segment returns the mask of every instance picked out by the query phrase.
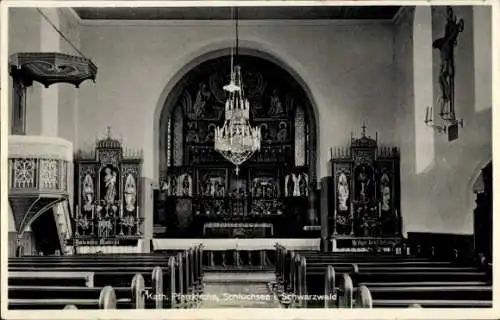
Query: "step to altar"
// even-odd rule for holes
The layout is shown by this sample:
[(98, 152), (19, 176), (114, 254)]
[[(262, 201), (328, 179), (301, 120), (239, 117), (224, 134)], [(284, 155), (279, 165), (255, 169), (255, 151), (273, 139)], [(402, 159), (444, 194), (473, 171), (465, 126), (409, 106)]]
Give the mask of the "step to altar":
[(204, 291), (202, 295), (202, 300), (198, 307), (201, 308), (279, 308), (280, 304), (277, 298), (269, 289), (269, 283), (274, 282), (275, 278), (274, 272), (250, 272), (246, 273), (238, 272), (205, 272), (204, 277)]

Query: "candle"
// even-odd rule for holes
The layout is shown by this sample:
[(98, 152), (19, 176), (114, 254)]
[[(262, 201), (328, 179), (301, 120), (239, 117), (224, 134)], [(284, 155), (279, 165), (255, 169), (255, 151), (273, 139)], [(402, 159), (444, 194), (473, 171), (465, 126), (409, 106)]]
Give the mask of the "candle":
[(91, 210), (91, 215), (92, 221), (94, 218), (94, 212), (95, 208), (94, 205), (92, 205)]
[(74, 218), (78, 218), (79, 214), (79, 205), (76, 205), (76, 217)]
[(120, 218), (123, 218), (123, 200), (121, 201), (120, 210)]
[(140, 216), (139, 211), (139, 207), (138, 205), (136, 210), (137, 214), (137, 218), (138, 220)]

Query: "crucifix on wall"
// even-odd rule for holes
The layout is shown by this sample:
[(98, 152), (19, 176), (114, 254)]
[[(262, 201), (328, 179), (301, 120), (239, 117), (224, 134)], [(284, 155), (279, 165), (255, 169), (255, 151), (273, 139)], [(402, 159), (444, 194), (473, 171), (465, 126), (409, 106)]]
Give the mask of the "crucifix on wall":
[(434, 49), (440, 50), (440, 58), (439, 85), (441, 93), (440, 102), (440, 116), (442, 120), (449, 124), (448, 128), (439, 126), (435, 126), (432, 122), (432, 108), (427, 110), (426, 119), (426, 124), (433, 126), (441, 132), (448, 131), (448, 135), (450, 142), (458, 137), (458, 126), (459, 122), (463, 127), (463, 120), (458, 121), (456, 118), (454, 99), (454, 83), (455, 69), (454, 52), (458, 36), (464, 29), (464, 23), (463, 19), (458, 20), (454, 14), (452, 7), (448, 6), (446, 9), (446, 15), (447, 23), (446, 23), (444, 36), (435, 40), (432, 45)]

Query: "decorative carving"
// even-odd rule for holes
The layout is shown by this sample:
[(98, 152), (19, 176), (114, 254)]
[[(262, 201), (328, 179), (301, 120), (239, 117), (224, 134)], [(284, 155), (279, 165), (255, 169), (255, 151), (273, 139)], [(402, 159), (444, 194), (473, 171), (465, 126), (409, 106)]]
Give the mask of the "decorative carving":
[(193, 183), (192, 176), (188, 173), (184, 173), (179, 176), (177, 184), (177, 195), (180, 196), (186, 196), (191, 197), (193, 192)]
[(332, 158), (332, 169), (334, 181), (335, 195), (334, 217), (333, 222), (334, 235), (346, 235), (371, 237), (384, 236), (395, 236), (401, 233), (398, 229), (400, 218), (397, 214), (399, 191), (397, 187), (399, 176), (397, 171), (399, 167), (399, 153), (397, 148), (383, 147), (379, 149), (377, 145), (377, 140), (366, 136), (366, 126), (362, 125), (362, 137), (358, 139), (352, 138), (349, 153), (347, 148), (337, 148), (331, 152)]
[(87, 212), (91, 212), (93, 210), (95, 197), (95, 188), (94, 183), (93, 172), (92, 170), (88, 170), (83, 178), (82, 185), (82, 198), (83, 208), (82, 206), (83, 211)]
[[(95, 152), (79, 152), (78, 155), (84, 157), (75, 157), (76, 164), (75, 168), (79, 176), (76, 194), (80, 195), (76, 204), (75, 215), (75, 233), (73, 239), (74, 245), (118, 245), (123, 244), (123, 240), (133, 241), (140, 237), (143, 219), (140, 215), (138, 201), (140, 197), (138, 182), (142, 160), (138, 156), (142, 153), (131, 150), (124, 149), (118, 140), (111, 138), (109, 126), (107, 137), (96, 142)], [(88, 157), (92, 155), (96, 156), (92, 159)], [(134, 243), (124, 242), (129, 245)]]
[[(250, 221), (271, 215), (270, 219), (282, 214), (295, 217), (289, 223), (305, 223), (308, 207), (315, 204), (307, 198), (311, 193), (313, 169), (306, 167), (315, 161), (308, 158), (310, 140), (308, 133), (310, 103), (305, 93), (293, 79), (275, 65), (254, 57), (243, 56), (238, 59), (243, 73), (245, 96), (250, 100), (252, 124), (261, 128), (262, 138), (261, 150), (253, 155), (240, 169), (241, 174), (235, 179), (229, 163), (218, 153), (214, 152), (214, 127), (220, 126), (227, 96), (222, 87), (228, 83), (229, 70), (226, 59), (214, 59), (200, 65), (186, 77), (183, 87), (179, 88), (177, 99), (172, 101), (173, 113), (162, 115), (163, 132), (170, 136), (160, 140), (161, 148), (166, 149), (165, 143), (171, 140), (171, 167), (159, 169), (162, 174), (157, 204), (159, 217), (154, 221), (164, 221), (175, 234), (179, 229), (180, 220), (188, 217), (181, 217), (177, 207), (177, 202), (189, 193), (182, 192), (180, 175), (187, 173), (185, 168), (191, 168), (192, 183), (182, 177), (187, 185), (191, 184), (192, 191), (189, 196), (194, 206), (194, 219), (201, 219), (188, 228), (194, 228), (207, 219), (213, 220)], [(286, 174), (294, 174), (289, 177), (292, 189), (286, 199), (279, 198), (285, 193), (284, 182)], [(164, 212), (175, 212), (171, 220)], [(171, 122), (168, 130), (167, 125), (170, 116)], [(290, 228), (302, 229), (298, 225)], [(190, 232), (197, 233), (192, 229), (185, 229)]]
[(31, 86), (33, 81), (41, 82), (46, 88), (55, 83), (70, 83), (74, 85), (78, 88), (81, 83), (89, 78), (95, 82), (97, 72), (97, 68), (92, 61), (86, 58), (55, 52), (32, 52), (28, 53), (17, 53), (10, 56), (9, 61), (12, 76), (23, 79), (24, 85)]
[(125, 182), (124, 194), (125, 204), (125, 210), (128, 212), (134, 212), (135, 208), (137, 194), (137, 190), (135, 177), (132, 173), (128, 173)]
[(305, 173), (290, 173), (285, 176), (284, 188), (285, 192), (285, 197), (291, 197), (289, 196), (298, 197), (304, 197), (309, 195), (309, 176)]
[(306, 142), (305, 121), (305, 117), (303, 109), (299, 106), (296, 110), (295, 115), (295, 166), (302, 166), (306, 164), (306, 158), (305, 154), (306, 148)]
[(40, 188), (45, 189), (58, 189), (59, 185), (59, 166), (57, 160), (48, 160), (40, 159)]
[(34, 180), (35, 175), (36, 161), (35, 159), (14, 159), (14, 181), (13, 188), (35, 188), (35, 178)]

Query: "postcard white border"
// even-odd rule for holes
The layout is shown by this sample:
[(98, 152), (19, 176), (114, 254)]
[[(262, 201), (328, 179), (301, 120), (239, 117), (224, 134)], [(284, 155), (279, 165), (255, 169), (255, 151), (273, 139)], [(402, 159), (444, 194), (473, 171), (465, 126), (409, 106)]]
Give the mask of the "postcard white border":
[[(0, 51), (1, 93), (0, 159), (1, 170), (0, 183), (1, 241), (1, 276), (0, 280), (1, 312), (3, 318), (9, 319), (151, 319), (295, 319), (433, 319), (437, 318), (452, 319), (498, 318), (500, 314), (498, 306), (499, 294), (497, 260), (500, 245), (493, 245), (494, 257), (493, 308), (487, 309), (361, 309), (222, 309), (158, 310), (105, 310), (87, 311), (82, 310), (32, 311), (15, 311), (7, 310), (7, 294), (8, 228), (7, 165), (8, 105), (8, 37), (8, 7), (112, 7), (129, 6), (144, 7), (167, 6), (187, 7), (192, 6), (307, 6), (342, 5), (395, 5), (404, 6), (427, 5), (485, 5), (492, 6), (492, 65), (493, 107), (500, 101), (499, 78), (500, 0), (401, 0), (385, 1), (381, 0), (325, 1), (148, 1), (76, 1), (61, 0), (52, 1), (2, 0), (0, 4)], [(499, 123), (497, 113), (492, 106), (492, 141), (493, 155), (498, 149), (498, 141), (494, 138), (500, 134), (498, 127)], [(493, 170), (494, 190), (499, 187), (500, 170)], [(500, 244), (500, 236), (493, 232), (493, 244)], [(500, 168), (497, 157), (493, 156), (493, 168)], [(494, 194), (494, 213), (498, 207), (498, 197)], [(494, 218), (494, 231), (499, 222)]]

